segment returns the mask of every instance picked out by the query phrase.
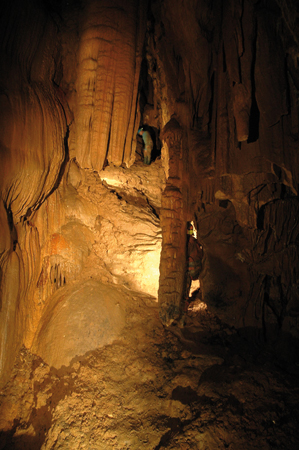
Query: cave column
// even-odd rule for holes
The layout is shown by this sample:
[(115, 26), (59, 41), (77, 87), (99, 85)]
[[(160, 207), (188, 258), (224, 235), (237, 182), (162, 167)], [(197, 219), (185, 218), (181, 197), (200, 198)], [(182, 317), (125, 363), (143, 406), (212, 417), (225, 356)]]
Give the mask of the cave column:
[(159, 299), (159, 314), (164, 325), (170, 325), (174, 320), (180, 316), (181, 310), (181, 302), (184, 285), (186, 262), (186, 239), (185, 204), (183, 186), (184, 161), (183, 160), (183, 131), (179, 124), (172, 118), (164, 128), (161, 135), (164, 147), (168, 152), (169, 157), (168, 176), (165, 189), (162, 194), (161, 222), (162, 234), (162, 246), (160, 266), (160, 277), (158, 297)]

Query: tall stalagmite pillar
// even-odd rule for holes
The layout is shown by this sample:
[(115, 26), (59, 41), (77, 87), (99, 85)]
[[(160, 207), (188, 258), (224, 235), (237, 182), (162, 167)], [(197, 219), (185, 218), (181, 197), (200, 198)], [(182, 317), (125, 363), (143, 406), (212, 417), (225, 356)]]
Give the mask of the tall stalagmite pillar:
[(168, 326), (177, 318), (181, 315), (181, 302), (184, 285), (186, 262), (186, 240), (185, 205), (183, 187), (183, 131), (179, 124), (172, 118), (162, 131), (162, 137), (163, 143), (168, 152), (169, 158), (169, 171), (166, 186), (162, 196), (161, 220), (162, 236), (163, 234), (160, 267), (160, 285), (158, 294), (160, 317), (163, 323)]

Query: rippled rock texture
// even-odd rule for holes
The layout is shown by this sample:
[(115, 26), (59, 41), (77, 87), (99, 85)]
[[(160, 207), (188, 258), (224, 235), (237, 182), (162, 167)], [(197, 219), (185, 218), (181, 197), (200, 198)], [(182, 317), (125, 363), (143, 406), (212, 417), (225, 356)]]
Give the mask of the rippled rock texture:
[[(298, 101), (299, 77), (298, 72), (299, 36), (297, 24), (299, 15), (297, 2), (240, 0), (218, 1), (73, 0), (59, 2), (55, 0), (13, 0), (0, 8), (0, 150), (1, 224), (0, 257), (1, 308), (0, 315), (0, 365), (2, 386), (7, 382), (21, 348), (33, 351), (57, 368), (98, 347), (104, 351), (123, 331), (127, 317), (118, 300), (119, 289), (145, 295), (152, 307), (158, 302), (160, 322), (169, 327), (180, 316), (185, 280), (186, 242), (186, 222), (193, 220), (205, 255), (200, 279), (203, 301), (223, 322), (256, 340), (266, 341), (272, 349), (294, 361), (296, 354), (294, 339), (298, 339), (298, 179)], [(150, 126), (155, 143), (152, 164), (145, 168), (140, 157), (142, 143), (136, 134), (140, 125)], [(164, 429), (155, 439), (156, 448), (162, 448), (166, 439)], [(92, 314), (99, 327), (87, 326)], [(79, 315), (77, 331), (72, 316)], [(101, 336), (107, 325), (109, 336)]]

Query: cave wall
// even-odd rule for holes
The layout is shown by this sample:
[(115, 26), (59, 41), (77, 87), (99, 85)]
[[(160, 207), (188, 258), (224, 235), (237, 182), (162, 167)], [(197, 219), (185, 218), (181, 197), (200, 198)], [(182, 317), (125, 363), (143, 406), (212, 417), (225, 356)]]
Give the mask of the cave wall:
[[(136, 134), (140, 119), (138, 107), (138, 84), (148, 5), (147, 1), (130, 0), (124, 6), (122, 1), (55, 1), (15, 0), (7, 4), (1, 4), (1, 155), (0, 175), (1, 191), (0, 221), (1, 225), (0, 275), (1, 281), (1, 315), (0, 319), (1, 339), (1, 373), (3, 382), (9, 375), (9, 369), (19, 348), (23, 345), (30, 347), (44, 314), (57, 290), (84, 277), (87, 266), (102, 280), (116, 283), (118, 278), (132, 288), (143, 288), (155, 295), (157, 290), (160, 243), (159, 221), (148, 204), (143, 214), (144, 226), (137, 207), (122, 208), (122, 217), (113, 216), (116, 195), (103, 190), (100, 178), (92, 175), (94, 170), (98, 172), (109, 163), (115, 166), (130, 166), (135, 160)], [(109, 197), (111, 206), (108, 217), (103, 217), (103, 205), (96, 199), (100, 191), (103, 199)], [(123, 232), (132, 239), (134, 232), (142, 236), (133, 246), (129, 238), (119, 247), (117, 239)], [(135, 275), (130, 278), (123, 267), (126, 263)], [(148, 282), (143, 281), (142, 270), (148, 272)], [(147, 233), (154, 235), (146, 241)], [(113, 239), (108, 240), (109, 229)]]
[[(298, 134), (298, 78), (297, 65), (298, 31), (296, 23), (298, 8), (293, 3), (244, 1), (212, 2), (184, 2), (184, 9), (181, 2), (152, 2), (153, 32), (148, 38), (147, 57), (155, 94), (153, 106), (161, 130), (174, 117), (180, 124), (187, 139), (182, 145), (183, 159), (188, 161), (188, 166), (180, 176), (188, 197), (183, 207), (186, 212), (182, 226), (185, 230), (187, 220), (195, 220), (198, 231), (198, 238), (205, 248), (204, 269), (201, 275), (201, 287), (204, 300), (217, 314), (233, 326), (256, 329), (266, 339), (278, 340), (289, 333), (297, 337), (298, 281), (296, 268), (298, 264)], [(170, 226), (163, 241), (174, 240), (177, 232), (174, 226)], [(177, 318), (178, 312), (169, 307), (168, 316)], [(175, 283), (168, 280), (170, 294), (175, 288)], [(162, 306), (165, 300), (161, 294), (159, 300)], [(162, 319), (168, 315), (163, 312)]]
[[(64, 109), (59, 98), (59, 92), (52, 80), (55, 74), (56, 56), (58, 51), (57, 26), (45, 9), (35, 7), (34, 3), (26, 1), (1, 5), (1, 165), (0, 169), (1, 191), (1, 350), (1, 372), (7, 376), (15, 355), (31, 326), (34, 309), (32, 298), (37, 281), (40, 252), (39, 236), (37, 229), (31, 226), (29, 218), (55, 189), (67, 157), (65, 143), (67, 124)], [(28, 29), (28, 23), (32, 23), (34, 17), (33, 25)]]
[[(5, 377), (21, 345), (31, 346), (43, 314), (56, 291), (63, 288), (64, 280), (75, 281), (88, 265), (101, 259), (103, 254), (98, 251), (103, 242), (100, 230), (101, 210), (88, 191), (91, 182), (96, 196), (101, 190), (97, 174), (108, 165), (128, 169), (135, 161), (136, 132), (141, 122), (154, 127), (162, 142), (161, 157), (166, 179), (162, 200), (160, 217), (163, 234), (160, 273), (159, 301), (161, 321), (167, 325), (180, 315), (182, 291), (184, 286), (186, 221), (194, 219), (205, 254), (201, 283), (204, 301), (231, 325), (261, 330), (265, 337), (288, 333), (298, 337), (298, 98), (298, 8), (294, 2), (241, 0), (199, 2), (190, 0), (138, 1), (97, 1), (15, 0), (1, 7), (1, 79), (1, 161), (0, 170), (1, 196), (0, 211), (1, 233), (0, 265), (1, 297), (1, 370)], [(148, 204), (147, 214), (152, 236), (160, 247), (159, 225)], [(89, 258), (95, 233), (98, 239), (93, 258)], [(107, 225), (105, 240), (114, 229)], [(107, 281), (110, 275), (103, 271)]]

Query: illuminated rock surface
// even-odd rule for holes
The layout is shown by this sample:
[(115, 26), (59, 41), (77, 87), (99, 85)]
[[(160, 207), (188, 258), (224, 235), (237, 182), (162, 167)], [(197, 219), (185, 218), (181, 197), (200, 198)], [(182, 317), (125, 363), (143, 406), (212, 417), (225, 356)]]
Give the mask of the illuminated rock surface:
[[(3, 391), (0, 424), (3, 431), (1, 437), (1, 449), (93, 449), (97, 450), (118, 449), (214, 449), (237, 448), (266, 450), (274, 448), (295, 450), (298, 442), (298, 369), (285, 361), (272, 358), (268, 352), (245, 340), (233, 329), (222, 323), (205, 309), (204, 305), (197, 299), (193, 304), (194, 310), (189, 312), (186, 329), (180, 331), (174, 327), (164, 329), (158, 317), (158, 309), (151, 299), (143, 296), (131, 296), (126, 292), (123, 297), (126, 301), (126, 323), (116, 340), (109, 345), (94, 350), (81, 357), (75, 358), (69, 366), (57, 370), (24, 349), (19, 354), (10, 382)], [(116, 309), (112, 301), (111, 308)]]
[[(299, 277), (299, 210), (298, 29), (299, 12), (297, 1), (238, 0), (200, 1), (162, 0), (11, 0), (0, 5), (0, 323), (1, 449), (185, 449), (298, 449), (298, 404)], [(187, 321), (187, 328), (180, 332), (175, 324), (181, 312), (184, 293), (186, 252), (186, 222), (193, 220), (204, 251), (203, 271), (200, 276), (201, 294), (208, 311)], [(136, 132), (141, 125), (150, 126), (154, 144), (152, 165), (145, 167), (142, 162), (142, 143)]]
[(68, 366), (75, 357), (83, 355), (89, 351), (110, 344), (118, 337), (125, 323), (125, 308), (124, 295), (115, 288), (95, 282), (90, 281), (73, 286), (71, 290), (66, 288), (59, 290), (51, 302), (50, 311), (46, 310), (41, 320), (40, 329), (33, 344), (33, 351), (38, 355), (50, 366), (57, 368)]
[[(123, 311), (124, 306), (116, 286), (120, 286), (152, 296), (152, 302), (156, 302), (159, 279), (159, 266), (161, 247), (161, 231), (158, 218), (144, 193), (137, 190), (134, 184), (134, 173), (138, 184), (144, 168), (136, 164), (130, 171), (133, 179), (129, 187), (135, 195), (128, 195), (128, 173), (118, 168), (107, 172), (116, 179), (122, 179), (118, 183), (118, 193), (109, 190), (95, 172), (82, 171), (80, 176), (74, 168), (70, 167), (67, 183), (58, 189), (59, 202), (50, 214), (60, 217), (60, 223), (56, 220), (56, 226), (42, 247), (41, 275), (38, 283), (39, 291), (38, 300), (46, 299), (47, 305), (42, 311), (33, 346), (36, 352), (44, 358), (46, 362), (58, 368), (63, 364), (68, 365), (72, 358), (109, 343), (117, 337), (125, 319)], [(160, 198), (163, 178), (158, 179), (156, 174), (162, 173), (161, 164), (158, 160), (141, 180), (150, 192), (150, 185), (155, 185), (152, 195), (159, 192)], [(46, 217), (42, 207), (35, 224), (44, 230)], [(158, 208), (159, 199), (157, 194), (156, 200)], [(46, 205), (49, 214), (50, 205)], [(28, 341), (34, 339), (28, 335)], [(100, 176), (105, 177), (105, 170)]]

